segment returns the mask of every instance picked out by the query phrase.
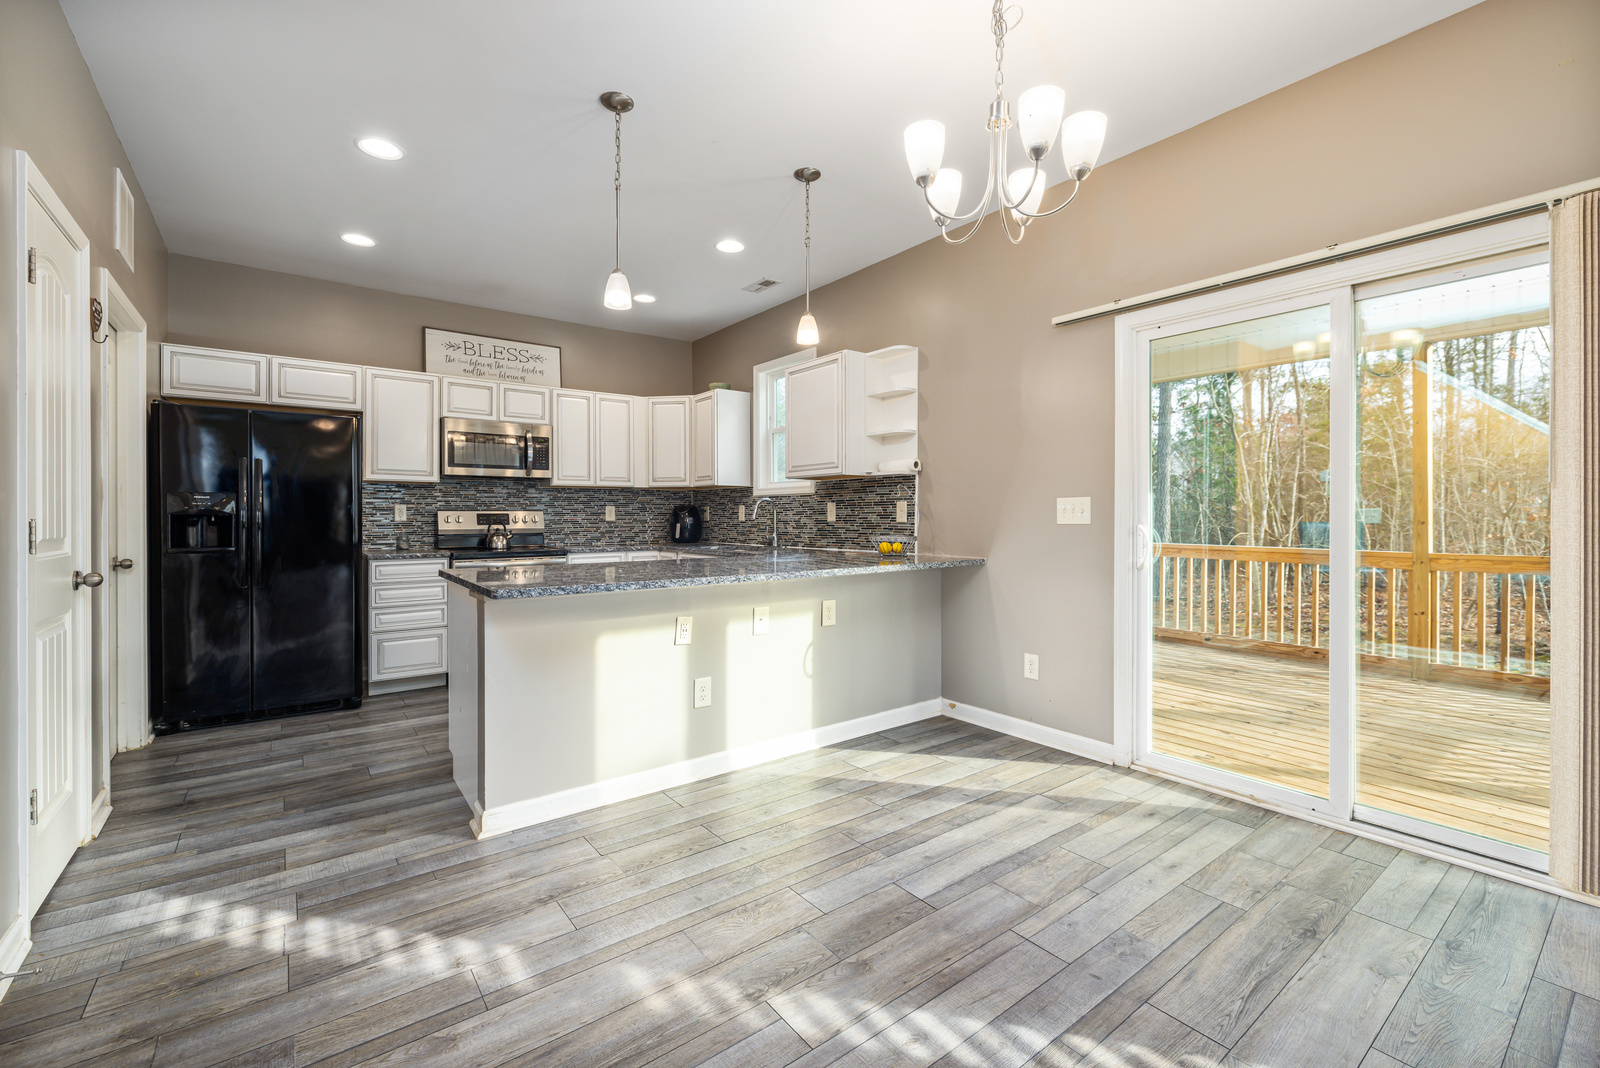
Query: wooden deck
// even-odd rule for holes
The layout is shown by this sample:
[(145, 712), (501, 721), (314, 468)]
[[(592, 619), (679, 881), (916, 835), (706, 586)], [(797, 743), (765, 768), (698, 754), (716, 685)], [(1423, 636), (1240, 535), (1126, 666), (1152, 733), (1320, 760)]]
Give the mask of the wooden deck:
[[(1549, 849), (1549, 701), (1538, 697), (1367, 672), (1361, 676), (1357, 802), (1542, 851)], [(1157, 751), (1326, 797), (1328, 727), (1327, 669), (1325, 664), (1159, 640), (1154, 647), (1154, 740)]]

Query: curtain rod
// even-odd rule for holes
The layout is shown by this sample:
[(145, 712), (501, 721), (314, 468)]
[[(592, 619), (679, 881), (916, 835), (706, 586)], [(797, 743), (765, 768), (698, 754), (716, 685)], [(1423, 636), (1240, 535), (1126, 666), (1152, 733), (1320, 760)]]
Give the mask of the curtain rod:
[(1197, 282), (1151, 292), (1054, 317), (1050, 322), (1055, 326), (1067, 325), (1142, 308), (1214, 290), (1265, 279), (1309, 267), (1336, 262), (1352, 257), (1546, 210), (1564, 199), (1600, 188), (1600, 177), (1543, 192), (1363, 239), (1330, 245), (1320, 250), (1213, 277)]

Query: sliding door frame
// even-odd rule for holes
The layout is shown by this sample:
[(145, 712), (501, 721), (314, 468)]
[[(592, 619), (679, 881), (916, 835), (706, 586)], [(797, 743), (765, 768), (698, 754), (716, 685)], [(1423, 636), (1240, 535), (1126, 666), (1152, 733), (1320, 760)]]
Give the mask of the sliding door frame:
[[(1117, 762), (1256, 800), (1267, 807), (1343, 826), (1377, 825), (1409, 838), (1538, 870), (1548, 867), (1545, 855), (1355, 803), (1357, 686), (1355, 498), (1356, 434), (1354, 303), (1356, 288), (1488, 257), (1502, 256), (1549, 244), (1549, 214), (1540, 213), (1131, 312), (1116, 318), (1116, 496), (1114, 506), (1114, 751)], [(1154, 339), (1326, 304), (1330, 307), (1330, 403), (1330, 472), (1329, 797), (1321, 798), (1152, 750), (1151, 533), (1149, 523), (1149, 343)]]

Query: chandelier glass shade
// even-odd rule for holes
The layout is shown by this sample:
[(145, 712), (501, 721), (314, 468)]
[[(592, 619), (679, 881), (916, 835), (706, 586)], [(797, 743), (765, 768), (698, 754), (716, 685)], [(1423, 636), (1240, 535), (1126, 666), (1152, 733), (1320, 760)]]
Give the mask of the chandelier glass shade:
[[(903, 133), (907, 165), (943, 238), (950, 243), (961, 244), (976, 233), (990, 209), (998, 206), (1002, 226), (1012, 243), (1020, 243), (1029, 222), (1055, 214), (1070, 204), (1098, 160), (1106, 131), (1107, 117), (1098, 111), (1080, 111), (1064, 118), (1066, 91), (1051, 84), (1031, 88), (1018, 98), (1015, 123), (1003, 89), (1003, 51), (1008, 26), (1003, 0), (994, 0), (991, 24), (996, 46), (995, 96), (990, 106), (987, 127), (990, 136), (988, 170), (982, 199), (970, 212), (959, 212), (963, 177), (957, 169), (942, 167), (946, 134), (942, 123), (929, 119), (912, 123)], [(1042, 162), (1058, 144), (1073, 190), (1064, 202), (1046, 211), (1039, 210), (1047, 183)], [(1009, 131), (1016, 126), (1025, 159), (1022, 167), (1009, 170)], [(958, 237), (952, 231), (970, 221), (973, 225)]]

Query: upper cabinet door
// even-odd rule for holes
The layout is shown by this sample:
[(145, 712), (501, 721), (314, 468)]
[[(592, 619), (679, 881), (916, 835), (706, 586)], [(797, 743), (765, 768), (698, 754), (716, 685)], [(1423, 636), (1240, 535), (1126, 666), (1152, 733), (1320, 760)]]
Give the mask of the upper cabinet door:
[(347, 410), (361, 410), (363, 406), (363, 370), (357, 366), (329, 362), (272, 357), (270, 361), (269, 402), (273, 404), (296, 405)]
[(751, 393), (732, 390), (714, 390), (692, 398), (692, 464), (693, 486), (751, 486)]
[(165, 344), (161, 348), (161, 394), (165, 396), (266, 403), (268, 399), (268, 356), (257, 354)]
[(691, 456), (692, 485), (697, 486), (710, 486), (716, 484), (716, 390), (692, 397)]
[(440, 473), (440, 440), (441, 397), (440, 378), (432, 375), (373, 368), (365, 368), (364, 372), (366, 399), (363, 447), (365, 477), (371, 481), (438, 482)]
[(596, 394), (590, 392), (556, 389), (552, 393), (553, 460), (552, 485), (592, 486), (596, 484), (595, 441)]
[(654, 486), (691, 486), (690, 447), (690, 397), (654, 397), (646, 399), (650, 409), (649, 426), (649, 485)]
[(632, 486), (634, 481), (633, 462), (633, 406), (635, 399), (629, 396), (606, 394), (595, 394), (595, 427), (596, 483), (600, 485), (621, 486)]
[(786, 390), (786, 476), (790, 478), (821, 477), (844, 474), (843, 409), (844, 353), (836, 353), (796, 365), (788, 370)]
[(448, 417), (487, 420), (497, 420), (496, 384), (472, 379), (452, 378), (441, 378), (443, 393), (443, 415)]
[(500, 400), (497, 418), (503, 421), (542, 424), (550, 424), (550, 389), (546, 387), (503, 384), (498, 387)]

